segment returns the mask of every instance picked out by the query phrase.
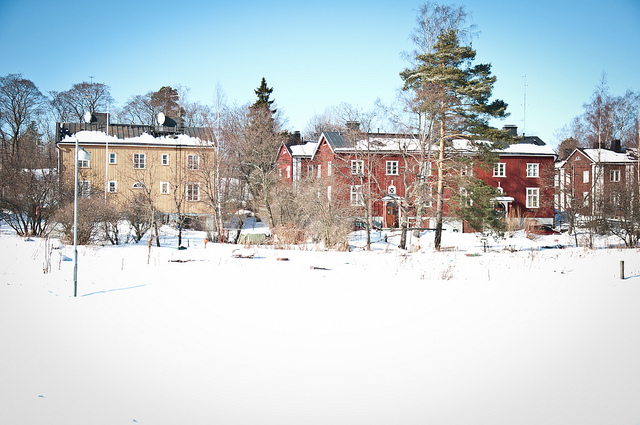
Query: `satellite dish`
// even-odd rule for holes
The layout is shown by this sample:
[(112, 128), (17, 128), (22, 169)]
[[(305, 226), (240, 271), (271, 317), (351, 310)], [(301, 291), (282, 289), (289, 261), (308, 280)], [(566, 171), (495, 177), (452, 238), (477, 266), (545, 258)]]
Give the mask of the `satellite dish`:
[(157, 121), (159, 125), (163, 125), (165, 121), (165, 114), (161, 112), (157, 115)]
[(90, 123), (92, 118), (92, 116), (91, 112), (87, 111), (84, 115), (84, 119), (85, 123)]

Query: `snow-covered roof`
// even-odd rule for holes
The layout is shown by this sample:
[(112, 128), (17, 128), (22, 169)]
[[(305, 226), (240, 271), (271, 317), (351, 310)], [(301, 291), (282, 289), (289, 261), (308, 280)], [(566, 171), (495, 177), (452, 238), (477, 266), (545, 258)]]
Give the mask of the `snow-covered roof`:
[(185, 134), (178, 134), (167, 136), (154, 136), (145, 132), (135, 137), (129, 137), (122, 139), (105, 133), (100, 131), (80, 131), (72, 135), (67, 135), (59, 142), (64, 144), (69, 143), (75, 143), (76, 138), (81, 145), (94, 144), (103, 145), (107, 143), (110, 145), (139, 145), (156, 146), (161, 145), (174, 146), (178, 145), (185, 146), (200, 146), (207, 145), (210, 143), (199, 138), (189, 136)]
[(305, 156), (312, 156), (317, 148), (319, 142), (306, 142), (305, 144), (299, 145), (294, 145), (290, 146), (290, 150), (292, 154), (292, 156), (296, 157)]
[(615, 163), (623, 163), (632, 162), (632, 159), (625, 153), (620, 153), (607, 149), (588, 148), (580, 149), (588, 158), (594, 162)]
[(361, 151), (392, 152), (406, 151), (415, 152), (421, 150), (419, 142), (415, 138), (409, 137), (374, 137), (376, 136), (365, 139), (360, 139), (352, 146), (336, 148), (336, 152), (347, 152), (356, 150)]
[[(554, 156), (555, 153), (551, 147), (545, 144), (521, 143), (507, 144), (504, 148), (497, 151), (500, 155), (535, 155)], [(451, 141), (451, 147), (456, 150), (474, 152), (476, 148), (473, 143), (466, 139), (455, 139)], [(483, 144), (490, 145), (491, 142), (484, 140), (476, 140), (474, 144)]]

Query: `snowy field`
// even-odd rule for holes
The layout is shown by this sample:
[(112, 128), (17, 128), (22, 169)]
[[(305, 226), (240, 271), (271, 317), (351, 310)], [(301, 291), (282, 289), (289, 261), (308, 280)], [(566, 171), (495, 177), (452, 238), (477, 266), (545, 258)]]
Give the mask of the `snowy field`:
[[(0, 424), (69, 425), (163, 424), (276, 425), (422, 425), (426, 424), (523, 425), (640, 425), (640, 252), (636, 250), (574, 248), (564, 235), (526, 239), (522, 234), (490, 245), (487, 253), (474, 235), (444, 234), (443, 245), (458, 248), (448, 252), (433, 252), (433, 234), (423, 235), (418, 253), (400, 253), (395, 247), (397, 236), (374, 235), (374, 251), (330, 252), (279, 250), (268, 247), (239, 251), (255, 258), (234, 258), (235, 245), (204, 244), (202, 233), (187, 232), (186, 250), (177, 250), (174, 236), (166, 228), (161, 249), (147, 244), (79, 248), (78, 297), (73, 298), (73, 248), (39, 239), (23, 240), (2, 225), (0, 237)], [(620, 279), (620, 260), (625, 262), (626, 279)], [(567, 249), (539, 249), (561, 244)]]

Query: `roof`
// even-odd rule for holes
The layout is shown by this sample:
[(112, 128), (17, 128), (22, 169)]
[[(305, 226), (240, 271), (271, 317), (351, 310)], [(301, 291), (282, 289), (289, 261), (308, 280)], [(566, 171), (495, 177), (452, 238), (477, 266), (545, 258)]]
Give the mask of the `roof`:
[(179, 140), (181, 144), (189, 144), (187, 139), (194, 139), (191, 144), (215, 143), (216, 137), (212, 128), (202, 127), (177, 127), (119, 124), (111, 124), (107, 126), (105, 122), (93, 122), (88, 124), (72, 123), (56, 123), (57, 141), (64, 143), (70, 137), (74, 142), (76, 137), (81, 136), (85, 142), (104, 143), (107, 136), (110, 144), (126, 143), (158, 144), (175, 144)]
[(65, 135), (63, 139), (58, 142), (60, 144), (70, 144), (75, 143), (76, 139), (83, 145), (104, 145), (107, 143), (111, 146), (130, 146), (132, 145), (139, 146), (143, 145), (148, 146), (206, 146), (211, 144), (206, 140), (202, 140), (199, 138), (183, 134), (153, 137), (155, 136), (143, 132), (141, 135), (122, 139), (112, 135), (107, 136), (105, 132), (97, 131), (84, 131), (84, 130), (71, 135)]
[(619, 153), (608, 149), (584, 148), (578, 148), (578, 150), (585, 154), (590, 160), (594, 162), (607, 163), (629, 163), (633, 161), (627, 153)]
[(320, 142), (306, 142), (305, 144), (297, 145), (293, 145), (289, 147), (291, 154), (298, 157), (303, 156), (312, 157), (316, 149)]

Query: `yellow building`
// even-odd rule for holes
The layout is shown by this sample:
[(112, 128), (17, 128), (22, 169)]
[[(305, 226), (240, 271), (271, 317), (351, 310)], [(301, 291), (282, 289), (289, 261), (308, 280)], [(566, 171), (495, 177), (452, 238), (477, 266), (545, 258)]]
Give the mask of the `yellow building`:
[(185, 215), (196, 215), (211, 214), (213, 210), (208, 199), (207, 182), (212, 173), (207, 169), (215, 153), (216, 139), (211, 128), (192, 128), (162, 125), (157, 126), (137, 125), (107, 124), (104, 114), (94, 114), (90, 123), (57, 123), (57, 146), (59, 153), (59, 168), (62, 184), (69, 188), (73, 188), (74, 172), (75, 142), (90, 154), (90, 161), (79, 161), (79, 192), (81, 196), (99, 197), (125, 205), (141, 199), (153, 204), (157, 212), (169, 216), (176, 214)]

